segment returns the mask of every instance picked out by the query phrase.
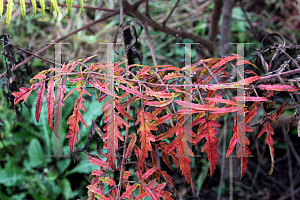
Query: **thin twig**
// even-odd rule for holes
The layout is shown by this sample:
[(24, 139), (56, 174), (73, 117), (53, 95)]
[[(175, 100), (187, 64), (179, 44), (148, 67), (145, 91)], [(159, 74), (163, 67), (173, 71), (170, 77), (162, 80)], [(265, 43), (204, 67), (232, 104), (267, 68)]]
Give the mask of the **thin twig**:
[(41, 60), (54, 64), (62, 66), (60, 63), (57, 63), (44, 58), (40, 56), (29, 51), (17, 46), (2, 40), (0, 40), (2, 42), (7, 44), (4, 46), (9, 46), (9, 45), (26, 53), (34, 56), (41, 59)]
[(165, 19), (163, 22), (163, 26), (165, 26), (167, 21), (169, 20), (169, 19), (173, 13), (175, 9), (178, 5), (180, 1), (181, 0), (177, 0), (177, 1), (172, 9), (169, 14)]
[[(127, 143), (129, 131), (129, 127), (126, 127), (126, 130), (124, 142), (123, 157), (122, 157), (120, 174), (119, 183), (116, 199), (120, 199), (121, 185), (122, 180), (123, 182), (123, 178), (124, 164), (126, 159), (125, 158)], [(125, 61), (126, 70), (129, 71), (128, 69), (128, 65), (125, 44), (124, 38), (123, 23), (123, 4), (122, 0), (119, 0), (120, 12), (120, 27), (119, 27), (121, 35), (122, 44), (124, 55), (126, 62)], [(127, 113), (130, 113), (130, 104), (128, 104), (127, 109)], [(127, 100), (129, 100), (128, 97), (127, 95)], [(128, 119), (126, 121), (128, 124)]]
[[(150, 36), (149, 34), (147, 22), (144, 23), (145, 30), (147, 37), (149, 45), (149, 46), (151, 53), (154, 65), (157, 66), (157, 64), (153, 48)], [(157, 67), (156, 70), (157, 72)]]
[(132, 15), (139, 20), (145, 22), (156, 31), (164, 32), (164, 33), (175, 36), (176, 37), (189, 38), (195, 41), (196, 42), (200, 42), (210, 53), (212, 56), (214, 53), (214, 46), (211, 41), (208, 40), (192, 32), (185, 31), (181, 29), (173, 29), (158, 23), (153, 20), (147, 16), (143, 14), (138, 10), (134, 9), (133, 5), (129, 4), (127, 0), (123, 0), (123, 5), (127, 12)]

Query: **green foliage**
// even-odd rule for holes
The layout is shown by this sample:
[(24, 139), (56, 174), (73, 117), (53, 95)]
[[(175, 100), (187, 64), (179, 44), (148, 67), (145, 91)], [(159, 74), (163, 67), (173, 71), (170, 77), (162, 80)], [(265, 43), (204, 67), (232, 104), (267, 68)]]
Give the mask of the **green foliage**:
[[(45, 115), (45, 110), (41, 110), (41, 116), (40, 123), (36, 123), (34, 114), (35, 110), (35, 105), (29, 111), (25, 106), (23, 109), (24, 122), (17, 122), (14, 129), (14, 121), (16, 116), (13, 110), (6, 108), (6, 103), (0, 100), (0, 118), (4, 120), (3, 128), (0, 132), (7, 151), (5, 158), (3, 155), (4, 150), (2, 144), (0, 144), (0, 161), (4, 164), (4, 168), (0, 168), (0, 200), (7, 200), (32, 199), (46, 200), (86, 198), (86, 191), (85, 186), (89, 184), (88, 180), (88, 176), (96, 167), (87, 161), (84, 155), (80, 155), (79, 162), (73, 163), (71, 158), (57, 158), (45, 157), (45, 155), (53, 154), (52, 150), (53, 146), (52, 142), (55, 135), (50, 135), (50, 130), (45, 126), (47, 122)], [(66, 101), (66, 106), (71, 108), (64, 110), (63, 119), (70, 114), (72, 107), (70, 103), (74, 99), (70, 97), (69, 101)], [(63, 143), (63, 155), (69, 155), (69, 149), (66, 143)], [(73, 177), (82, 182), (77, 186), (73, 184), (78, 182), (72, 181)], [(79, 147), (84, 147), (85, 140), (79, 140)], [(29, 101), (33, 102), (37, 99), (29, 97)], [(2, 93), (0, 93), (0, 99), (4, 100)], [(63, 133), (64, 133), (67, 126), (63, 126)], [(83, 136), (88, 133), (82, 131)], [(81, 190), (75, 191), (79, 186)], [(90, 110), (92, 113), (96, 110)]]
[[(9, 27), (12, 15), (12, 10), (14, 5), (14, 1), (12, 0), (8, 0), (7, 7), (7, 13), (6, 11), (7, 16), (6, 21), (7, 25), (7, 29), (9, 29)], [(59, 15), (59, 10), (60, 12), (58, 5), (57, 0), (51, 0), (51, 11), (52, 13), (54, 9), (56, 13), (56, 19), (57, 19)], [(26, 9), (25, 0), (20, 0), (20, 5), (22, 12), (23, 19), (26, 19)], [(44, 19), (45, 13), (45, 4), (44, 0), (39, 0), (39, 3), (41, 7), (42, 17), (42, 19)], [(34, 17), (36, 13), (37, 7), (36, 0), (32, 0), (33, 13), (32, 17)], [(68, 15), (70, 12), (72, 7), (73, 1), (74, 0), (66, 0), (66, 2), (68, 9)], [(0, 15), (2, 19), (4, 0), (0, 0)], [(82, 14), (84, 6), (84, 0), (80, 0), (81, 10), (80, 14)]]

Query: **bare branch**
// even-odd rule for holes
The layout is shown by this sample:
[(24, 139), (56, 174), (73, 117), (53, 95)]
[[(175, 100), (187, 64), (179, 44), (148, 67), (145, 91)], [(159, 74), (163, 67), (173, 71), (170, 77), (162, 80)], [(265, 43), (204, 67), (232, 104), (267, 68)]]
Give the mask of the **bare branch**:
[(221, 56), (225, 56), (229, 54), (230, 50), (230, 43), (229, 45), (231, 38), (231, 24), (232, 16), (231, 18), (233, 8), (236, 3), (236, 0), (226, 0), (226, 2), (223, 7), (222, 13), (223, 19), (221, 30), (222, 39), (221, 40), (222, 49), (221, 50)]
[(179, 4), (180, 0), (177, 0), (177, 1), (172, 9), (169, 14), (165, 19), (163, 22), (164, 27), (166, 24), (166, 23), (171, 16), (178, 4)]
[(214, 53), (214, 46), (212, 42), (192, 32), (188, 32), (180, 29), (173, 29), (158, 23), (153, 20), (140, 12), (139, 11), (134, 9), (134, 7), (130, 4), (129, 4), (127, 0), (123, 0), (123, 6), (127, 13), (132, 15), (136, 18), (144, 23), (147, 22), (148, 25), (152, 27), (155, 31), (163, 32), (167, 34), (172, 35), (176, 37), (189, 38), (195, 41), (200, 43), (206, 48), (207, 48), (211, 55), (215, 54)]
[(211, 18), (211, 21), (210, 28), (208, 36), (209, 40), (213, 43), (215, 43), (216, 37), (218, 33), (218, 31), (219, 21), (221, 16), (223, 4), (223, 0), (214, 0), (214, 6)]

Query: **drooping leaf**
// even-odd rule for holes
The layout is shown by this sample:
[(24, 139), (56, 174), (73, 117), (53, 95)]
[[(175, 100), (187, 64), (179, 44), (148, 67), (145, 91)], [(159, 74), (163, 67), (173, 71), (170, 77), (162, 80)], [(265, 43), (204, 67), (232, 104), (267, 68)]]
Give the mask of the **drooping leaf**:
[(82, 14), (84, 7), (84, 0), (80, 0), (81, 9), (79, 10), (81, 10), (80, 15)]
[(56, 19), (55, 19), (56, 21), (59, 15), (59, 10), (57, 2), (57, 0), (51, 0), (51, 4), (56, 12)]
[(9, 29), (10, 22), (11, 20), (12, 12), (12, 8), (14, 4), (13, 0), (8, 0), (7, 7), (7, 12), (6, 10), (7, 18), (6, 19), (7, 29)]
[(36, 15), (37, 7), (36, 0), (31, 0), (33, 8), (33, 15), (30, 17), (34, 17)]
[(26, 11), (25, 0), (20, 0), (20, 4), (22, 12), (23, 19), (26, 19)]
[(80, 111), (81, 108), (85, 113), (86, 109), (85, 106), (84, 106), (82, 101), (86, 102), (86, 101), (81, 95), (76, 101), (74, 107), (73, 114), (68, 118), (67, 123), (67, 124), (71, 125), (69, 127), (69, 131), (66, 136), (66, 138), (70, 138), (69, 141), (68, 145), (70, 146), (70, 149), (73, 154), (74, 150), (74, 148), (76, 141), (78, 144), (78, 139), (77, 134), (78, 132), (80, 136), (79, 124), (78, 124), (80, 120), (86, 127), (88, 130), (88, 127)]
[[(54, 83), (53, 79), (51, 79), (48, 86), (46, 98), (47, 98), (46, 103), (47, 101), (47, 113), (48, 123), (51, 130), (53, 131), (54, 129), (52, 121), (54, 108)], [(56, 135), (57, 138), (60, 138), (58, 137), (60, 136)]]
[(176, 148), (177, 153), (178, 158), (179, 156), (179, 162), (182, 173), (185, 177), (189, 185), (191, 182), (191, 176), (190, 178), (191, 173), (190, 171), (191, 169), (189, 163), (191, 163), (190, 157), (188, 156), (194, 156), (194, 155), (187, 143), (188, 142), (192, 142), (192, 137), (194, 137), (197, 135), (188, 128), (186, 128), (177, 124), (173, 129), (177, 137), (169, 144), (166, 150), (167, 151), (171, 151)]
[(208, 154), (208, 158), (210, 169), (210, 175), (212, 176), (215, 170), (218, 163), (219, 154), (217, 152), (218, 144), (218, 140), (216, 136), (217, 132), (214, 127), (219, 127), (220, 125), (216, 121), (212, 120), (207, 120), (206, 118), (202, 118), (197, 121), (202, 122), (202, 124), (199, 128), (198, 127), (197, 136), (193, 142), (195, 145), (199, 142), (204, 138), (206, 139), (206, 143), (204, 145), (202, 149), (202, 152), (206, 150), (207, 156)]
[(132, 138), (130, 142), (126, 151), (125, 158), (127, 159), (131, 156), (133, 149), (134, 146), (136, 142), (137, 138), (136, 134), (134, 133), (132, 133), (128, 136), (131, 138)]
[(262, 134), (266, 132), (267, 133), (266, 142), (268, 144), (270, 152), (271, 160), (271, 168), (269, 172), (269, 176), (270, 175), (272, 174), (275, 161), (274, 160), (275, 155), (274, 152), (274, 146), (273, 148), (274, 142), (275, 144), (273, 137), (272, 139), (272, 135), (274, 135), (274, 131), (269, 122), (267, 121), (265, 126), (264, 127), (260, 132), (258, 135), (258, 139), (259, 138), (263, 135)]
[(43, 81), (41, 85), (37, 96), (36, 109), (36, 121), (39, 122), (40, 113), (42, 108), (44, 94), (45, 88), (45, 81)]
[(71, 12), (73, 2), (73, 0), (66, 0), (66, 2), (68, 10), (68, 16)]
[(151, 142), (153, 142), (155, 141), (155, 137), (152, 135), (151, 130), (157, 131), (157, 127), (155, 126), (153, 126), (152, 121), (157, 119), (155, 116), (148, 112), (145, 112), (143, 108), (140, 108), (138, 111), (138, 118), (135, 124), (136, 125), (140, 124), (140, 126), (137, 131), (138, 131), (140, 139), (141, 145), (141, 149), (142, 153), (141, 158), (140, 157), (137, 166), (138, 166), (144, 162), (144, 161), (148, 156), (148, 151), (150, 151), (151, 153), (152, 149)]
[(45, 4), (44, 0), (39, 0), (39, 1), (41, 8), (42, 14), (42, 18), (44, 21), (45, 9)]
[(14, 105), (16, 105), (19, 101), (23, 100), (24, 103), (30, 94), (32, 90), (30, 89), (24, 88), (26, 87), (22, 87), (18, 90), (20, 90), (20, 92), (14, 92), (11, 94), (15, 97), (14, 101)]

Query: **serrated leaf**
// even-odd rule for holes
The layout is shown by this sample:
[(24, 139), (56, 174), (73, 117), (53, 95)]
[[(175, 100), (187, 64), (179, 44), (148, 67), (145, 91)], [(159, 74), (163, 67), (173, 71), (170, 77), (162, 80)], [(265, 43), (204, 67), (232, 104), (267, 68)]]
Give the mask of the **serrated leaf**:
[(133, 148), (136, 142), (137, 138), (137, 137), (135, 133), (132, 133), (128, 136), (132, 138), (130, 142), (126, 151), (125, 158), (128, 159), (130, 157), (133, 150)]
[(75, 102), (73, 113), (68, 119), (67, 122), (67, 124), (71, 125), (69, 127), (69, 131), (66, 136), (66, 138), (70, 138), (69, 141), (68, 145), (70, 146), (70, 149), (73, 154), (74, 150), (75, 144), (77, 142), (78, 144), (78, 139), (77, 134), (78, 132), (80, 136), (79, 124), (78, 124), (80, 120), (88, 130), (88, 127), (80, 111), (81, 108), (85, 113), (86, 109), (85, 106), (84, 106), (82, 101), (86, 102), (86, 101), (81, 95)]

